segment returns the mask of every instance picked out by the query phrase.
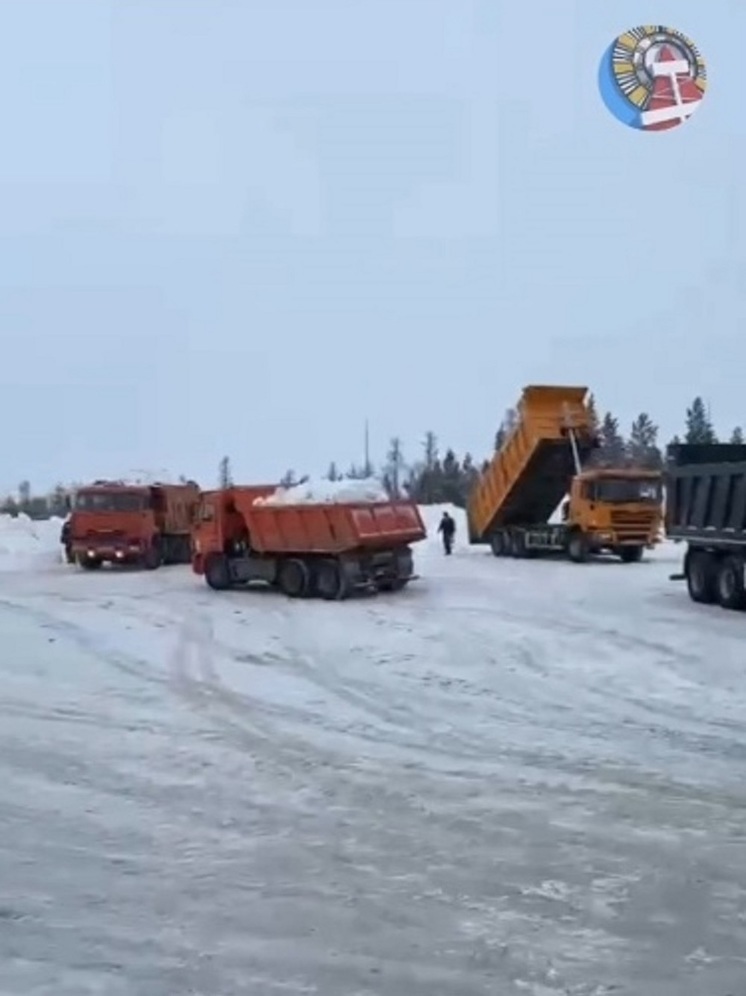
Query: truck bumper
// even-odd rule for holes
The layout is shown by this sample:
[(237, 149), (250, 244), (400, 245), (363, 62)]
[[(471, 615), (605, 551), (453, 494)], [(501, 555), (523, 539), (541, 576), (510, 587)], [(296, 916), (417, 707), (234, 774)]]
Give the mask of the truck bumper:
[(136, 561), (142, 556), (142, 546), (138, 543), (113, 546), (103, 546), (95, 544), (85, 545), (73, 544), (72, 555), (75, 560), (98, 561), (116, 563), (124, 563)]

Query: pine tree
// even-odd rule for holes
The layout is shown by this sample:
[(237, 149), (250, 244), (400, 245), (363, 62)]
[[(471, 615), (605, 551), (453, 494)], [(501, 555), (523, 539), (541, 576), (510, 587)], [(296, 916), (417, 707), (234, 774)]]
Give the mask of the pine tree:
[(662, 464), (662, 457), (657, 444), (658, 428), (647, 413), (643, 412), (632, 423), (630, 435), (627, 445), (627, 455), (630, 462), (638, 466), (657, 470)]
[(402, 485), (402, 480), (405, 466), (402, 451), (401, 440), (397, 437), (393, 437), (390, 441), (389, 450), (387, 454), (386, 463), (384, 470), (384, 476), (385, 486), (391, 497), (396, 498), (400, 497)]
[(337, 482), (340, 478), (336, 463), (332, 461), (329, 466), (326, 477), (330, 482)]
[(620, 432), (618, 419), (607, 412), (601, 422), (599, 434), (600, 447), (595, 451), (591, 462), (593, 466), (606, 467), (614, 467), (621, 466), (625, 460), (625, 442)]
[(741, 426), (736, 426), (733, 430), (729, 441), (731, 444), (738, 445), (744, 445), (744, 435), (743, 430)]
[(18, 503), (19, 508), (23, 512), (27, 511), (31, 504), (31, 486), (29, 480), (24, 480), (19, 484), (18, 493), (19, 498)]
[(461, 465), (453, 450), (449, 448), (446, 452), (442, 464), (442, 475), (439, 484), (439, 501), (459, 506), (464, 506), (464, 491)]
[(297, 483), (295, 472), (291, 469), (288, 469), (280, 480), (280, 485), (285, 488), (294, 487)]
[(686, 412), (686, 427), (684, 442), (688, 444), (710, 444), (718, 442), (706, 405), (700, 395), (693, 400), (692, 405)]
[(224, 456), (221, 460), (219, 466), (219, 485), (220, 489), (226, 489), (231, 487), (233, 483), (231, 469), (230, 460), (228, 456)]
[(467, 498), (479, 475), (479, 472), (475, 465), (471, 453), (467, 452), (464, 456), (462, 463), (462, 475), (464, 479), (464, 488)]
[(62, 484), (58, 484), (51, 495), (48, 502), (48, 507), (50, 515), (56, 517), (63, 517), (67, 514), (68, 508), (68, 493)]
[(424, 462), (425, 470), (432, 470), (438, 458), (438, 444), (437, 437), (434, 432), (428, 431), (423, 442)]

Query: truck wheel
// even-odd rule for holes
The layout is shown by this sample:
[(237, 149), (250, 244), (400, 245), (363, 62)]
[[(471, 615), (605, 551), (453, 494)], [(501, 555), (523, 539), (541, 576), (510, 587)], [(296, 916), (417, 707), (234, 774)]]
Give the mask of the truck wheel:
[(585, 563), (589, 558), (589, 545), (586, 537), (581, 531), (576, 531), (570, 537), (567, 549), (570, 560), (575, 563)]
[(503, 534), (499, 532), (492, 534), (490, 541), (491, 551), (495, 557), (501, 557), (505, 555), (505, 538)]
[(724, 609), (743, 610), (746, 606), (746, 589), (744, 585), (744, 564), (738, 557), (727, 556), (718, 564), (715, 584), (718, 602)]
[(715, 585), (716, 575), (715, 565), (711, 556), (704, 552), (696, 551), (688, 554), (685, 559), (684, 571), (686, 578), (689, 595), (692, 601), (702, 604), (711, 604), (716, 601), (717, 594)]
[(634, 563), (641, 562), (644, 550), (642, 546), (627, 546), (619, 548), (619, 554), (620, 560), (624, 563)]
[(277, 580), (280, 590), (290, 598), (302, 598), (308, 593), (310, 585), (310, 577), (308, 567), (302, 560), (293, 558), (284, 561), (280, 567)]
[(226, 590), (231, 587), (232, 582), (231, 577), (228, 558), (222, 554), (210, 554), (206, 559), (204, 572), (206, 583), (214, 590)]
[(521, 532), (517, 532), (512, 535), (511, 550), (511, 554), (514, 558), (523, 559), (527, 557), (526, 539), (524, 534)]
[(142, 559), (143, 566), (148, 570), (154, 570), (159, 568), (163, 562), (163, 552), (160, 543), (155, 538), (148, 547), (145, 552)]
[(349, 587), (346, 583), (346, 579), (339, 563), (330, 558), (321, 561), (317, 564), (315, 574), (315, 592), (321, 598), (327, 600), (341, 600), (349, 596)]

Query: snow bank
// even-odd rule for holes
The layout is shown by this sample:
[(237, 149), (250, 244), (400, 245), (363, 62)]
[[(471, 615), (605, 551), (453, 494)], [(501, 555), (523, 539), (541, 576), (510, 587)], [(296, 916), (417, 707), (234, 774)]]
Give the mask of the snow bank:
[(326, 503), (371, 502), (388, 501), (388, 496), (380, 483), (374, 477), (361, 480), (345, 480), (333, 482), (321, 479), (311, 479), (301, 484), (286, 488), (280, 487), (271, 495), (254, 499), (254, 505), (286, 505)]
[(0, 571), (17, 571), (42, 569), (63, 561), (63, 551), (59, 541), (63, 520), (58, 518), (35, 522), (23, 513), (15, 517), (0, 514)]

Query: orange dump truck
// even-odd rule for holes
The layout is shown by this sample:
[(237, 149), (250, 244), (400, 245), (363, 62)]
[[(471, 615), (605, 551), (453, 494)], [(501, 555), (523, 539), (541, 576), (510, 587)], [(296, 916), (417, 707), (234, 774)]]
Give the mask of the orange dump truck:
[[(627, 563), (640, 560), (645, 550), (659, 541), (662, 524), (662, 474), (652, 470), (609, 467), (583, 469), (583, 463), (598, 446), (597, 429), (592, 411), (587, 404), (587, 387), (526, 386), (519, 403), (517, 424), (476, 482), (466, 507), (470, 542), (489, 544), (495, 556), (525, 557), (545, 553), (562, 553), (577, 563), (587, 560), (592, 553), (611, 552)], [(561, 524), (548, 522), (566, 495)]]
[(97, 481), (77, 491), (66, 531), (66, 546), (69, 559), (90, 570), (98, 568), (105, 562), (121, 564), (137, 563), (149, 569), (156, 569), (162, 564), (189, 563), (191, 559), (191, 528), (198, 504), (200, 492), (196, 483), (178, 484), (131, 485), (120, 481)]
[(236, 487), (203, 493), (193, 532), (193, 569), (212, 589), (222, 590), (260, 580), (291, 597), (316, 597), (340, 601), (356, 591), (397, 591), (415, 578), (411, 545), (427, 536), (417, 505), (408, 501), (329, 503), (286, 505), (256, 502), (277, 490), (272, 486)]

